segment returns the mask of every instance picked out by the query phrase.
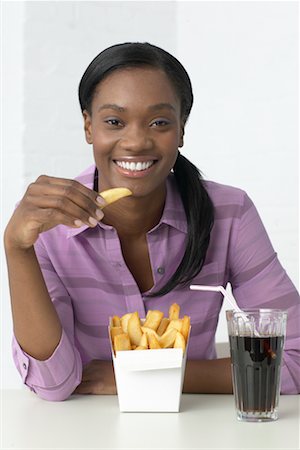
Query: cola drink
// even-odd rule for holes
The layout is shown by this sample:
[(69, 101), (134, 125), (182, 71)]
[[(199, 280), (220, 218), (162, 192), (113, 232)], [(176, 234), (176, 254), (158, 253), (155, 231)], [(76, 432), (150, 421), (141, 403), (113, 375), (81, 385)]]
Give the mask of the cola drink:
[(253, 413), (253, 417), (259, 417), (259, 415), (270, 415), (277, 410), (280, 385), (281, 364), (284, 340), (284, 336), (266, 336), (262, 337), (252, 336), (229, 336), (230, 341), (233, 381), (235, 392), (236, 408), (243, 414)]

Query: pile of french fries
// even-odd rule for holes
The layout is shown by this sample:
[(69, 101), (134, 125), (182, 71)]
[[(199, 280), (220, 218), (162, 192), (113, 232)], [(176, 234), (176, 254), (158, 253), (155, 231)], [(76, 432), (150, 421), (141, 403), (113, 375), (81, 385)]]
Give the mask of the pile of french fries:
[(110, 331), (114, 351), (133, 350), (159, 349), (172, 348), (180, 348), (185, 352), (190, 326), (190, 317), (185, 314), (183, 318), (179, 318), (180, 308), (178, 304), (174, 303), (169, 307), (169, 317), (164, 317), (164, 313), (158, 310), (149, 310), (144, 321), (140, 319), (138, 312), (128, 313), (121, 317), (117, 316), (113, 316), (111, 320)]

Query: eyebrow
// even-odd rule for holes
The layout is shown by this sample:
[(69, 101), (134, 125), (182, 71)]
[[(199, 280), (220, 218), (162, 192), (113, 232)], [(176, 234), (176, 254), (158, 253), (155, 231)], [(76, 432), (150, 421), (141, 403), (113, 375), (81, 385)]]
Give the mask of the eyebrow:
[(152, 110), (157, 110), (168, 109), (174, 111), (176, 111), (174, 106), (172, 104), (168, 103), (160, 103), (158, 104), (152, 105), (147, 109)]
[[(152, 105), (148, 107), (149, 110), (154, 111), (158, 111), (164, 109), (168, 109), (174, 111), (176, 111), (174, 106), (172, 104), (168, 103), (160, 103), (158, 104)], [(105, 105), (101, 105), (98, 109), (98, 113), (99, 112), (105, 109), (111, 109), (120, 112), (125, 112), (126, 110), (127, 109), (123, 107), (116, 104), (103, 104)]]

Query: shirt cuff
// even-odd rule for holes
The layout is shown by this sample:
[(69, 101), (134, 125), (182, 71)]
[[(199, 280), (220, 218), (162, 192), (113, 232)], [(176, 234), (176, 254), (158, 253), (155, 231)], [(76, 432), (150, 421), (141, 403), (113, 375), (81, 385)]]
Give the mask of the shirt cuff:
[[(68, 397), (80, 383), (82, 374), (82, 362), (78, 351), (71, 343), (63, 329), (60, 341), (53, 353), (47, 360), (41, 361), (34, 358), (22, 350), (15, 337), (13, 337), (13, 357), (17, 368), (22, 378), (22, 380), (30, 389), (39, 394), (39, 390), (42, 398), (53, 400), (62, 400)], [(55, 391), (60, 391), (59, 398), (55, 398)]]

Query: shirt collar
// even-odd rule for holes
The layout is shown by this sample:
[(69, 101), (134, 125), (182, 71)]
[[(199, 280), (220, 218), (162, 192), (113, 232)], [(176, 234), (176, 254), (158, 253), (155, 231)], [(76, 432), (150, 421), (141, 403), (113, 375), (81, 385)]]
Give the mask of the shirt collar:
[[(167, 189), (165, 206), (160, 221), (150, 232), (150, 233), (157, 229), (162, 224), (166, 224), (175, 228), (182, 232), (187, 233), (187, 227), (186, 216), (180, 195), (176, 183), (173, 172), (167, 177)], [(74, 179), (76, 180), (88, 188), (93, 189), (94, 185), (95, 163)], [(69, 228), (67, 232), (67, 238), (73, 237), (91, 228), (85, 224), (81, 227), (77, 228)], [(105, 229), (112, 229), (112, 227), (100, 222), (98, 226)]]
[(176, 182), (174, 174), (170, 173), (167, 179), (167, 189), (165, 206), (163, 212), (162, 216), (159, 223), (155, 228), (157, 228), (160, 224), (164, 223), (173, 227), (177, 229), (182, 232), (187, 233), (187, 223), (186, 216), (184, 208), (178, 188)]
[[(93, 165), (89, 166), (86, 170), (76, 177), (75, 180), (79, 182), (88, 188), (93, 190), (94, 184), (94, 179), (95, 169), (96, 167), (94, 163)], [(84, 224), (84, 225), (78, 228), (68, 228), (67, 234), (67, 238), (69, 238), (77, 235), (83, 232), (87, 229), (91, 229), (88, 225)]]

